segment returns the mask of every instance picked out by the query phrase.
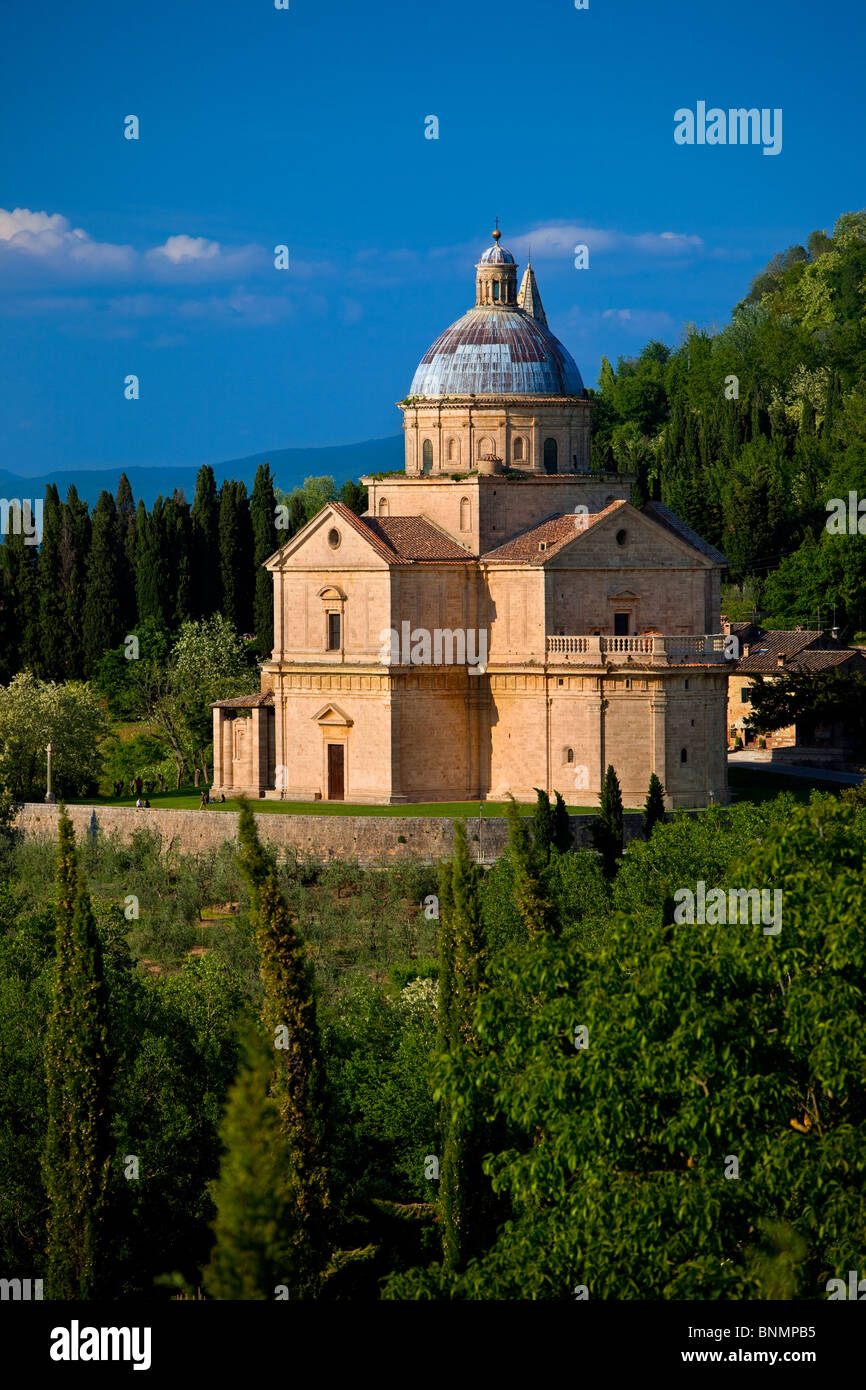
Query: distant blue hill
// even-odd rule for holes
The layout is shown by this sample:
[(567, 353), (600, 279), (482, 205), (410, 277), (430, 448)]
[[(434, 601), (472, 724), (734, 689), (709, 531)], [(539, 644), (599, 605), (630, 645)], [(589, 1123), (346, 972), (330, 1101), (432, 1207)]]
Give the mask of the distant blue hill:
[[(257, 466), (268, 461), (279, 488), (289, 492), (310, 476), (333, 476), (337, 485), (365, 474), (402, 468), (404, 460), (403, 435), (348, 445), (319, 448), (297, 448), (277, 449), (211, 465), (218, 485), (228, 478), (243, 481), (251, 492)], [(93, 506), (103, 488), (116, 495), (119, 476), (125, 471), (130, 482), (136, 502), (141, 498), (149, 508), (159, 495), (170, 496), (175, 488), (182, 488), (188, 501), (193, 500), (198, 467), (139, 467), (91, 470), (73, 468), (46, 475), (25, 477), (0, 468), (0, 498), (43, 498), (46, 485), (55, 483), (62, 500), (73, 483), (83, 499)]]

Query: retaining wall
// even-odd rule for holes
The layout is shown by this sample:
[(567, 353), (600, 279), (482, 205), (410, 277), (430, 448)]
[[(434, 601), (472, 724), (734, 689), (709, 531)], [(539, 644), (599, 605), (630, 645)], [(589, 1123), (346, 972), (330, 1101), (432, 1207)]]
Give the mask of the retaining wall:
[[(453, 820), (443, 817), (307, 815), (272, 812), (255, 815), (261, 841), (278, 852), (325, 861), (332, 858), (370, 863), (385, 860), (437, 859), (449, 855), (453, 845)], [(128, 807), (74, 805), (67, 808), (77, 836), (98, 835), (116, 836), (121, 843), (128, 843), (136, 832), (145, 828), (159, 834), (164, 852), (192, 854), (220, 847), (226, 840), (237, 841), (238, 812), (216, 810), (165, 810)], [(15, 825), (26, 836), (57, 839), (58, 807), (43, 803), (23, 803)], [(507, 841), (507, 821), (501, 817), (483, 818), (479, 848), (484, 859), (497, 859)], [(591, 846), (592, 815), (570, 817), (575, 846)], [(625, 841), (642, 837), (642, 815), (633, 813), (624, 817)], [(478, 818), (469, 817), (466, 823), (473, 857), (478, 852)]]

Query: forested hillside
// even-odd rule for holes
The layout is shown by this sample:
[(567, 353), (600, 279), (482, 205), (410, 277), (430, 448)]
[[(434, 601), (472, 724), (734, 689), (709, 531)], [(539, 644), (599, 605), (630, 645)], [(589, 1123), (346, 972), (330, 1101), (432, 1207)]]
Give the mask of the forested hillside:
[(861, 538), (826, 534), (827, 499), (846, 498), (850, 489), (866, 496), (866, 211), (840, 216), (830, 236), (815, 230), (806, 242), (775, 256), (734, 309), (730, 324), (715, 333), (689, 327), (676, 350), (653, 340), (633, 359), (620, 359), (615, 369), (603, 358), (594, 412), (594, 464), (635, 471), (641, 496), (661, 499), (727, 555), (734, 587), (725, 594), (727, 616), (748, 618), (756, 608), (766, 626), (829, 625), (834, 616), (848, 638), (866, 628), (866, 549)]

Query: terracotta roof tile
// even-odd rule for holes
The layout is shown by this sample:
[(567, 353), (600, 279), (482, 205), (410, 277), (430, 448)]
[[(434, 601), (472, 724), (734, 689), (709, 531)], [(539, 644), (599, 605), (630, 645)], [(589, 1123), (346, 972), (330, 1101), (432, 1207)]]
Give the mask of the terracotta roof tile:
[(400, 559), (416, 562), (432, 562), (455, 561), (470, 563), (476, 559), (472, 553), (455, 542), (436, 526), (424, 517), (408, 516), (404, 517), (383, 517), (376, 519), (367, 516), (362, 519), (368, 531), (388, 544)]
[(481, 558), (485, 562), (514, 564), (519, 563), (542, 565), (577, 536), (584, 534), (603, 518), (627, 504), (620, 498), (598, 513), (585, 515), (585, 524), (578, 529), (575, 513), (555, 514), (499, 546), (485, 553)]
[(267, 691), (234, 697), (212, 703), (212, 708), (239, 709), (272, 706), (274, 702), (273, 691)]

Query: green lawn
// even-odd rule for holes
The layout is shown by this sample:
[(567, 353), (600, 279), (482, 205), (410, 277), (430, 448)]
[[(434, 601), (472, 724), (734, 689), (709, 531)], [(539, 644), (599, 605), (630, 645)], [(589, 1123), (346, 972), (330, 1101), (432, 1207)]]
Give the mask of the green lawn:
[(843, 784), (825, 781), (818, 776), (809, 779), (788, 775), (778, 769), (769, 767), (766, 771), (730, 765), (728, 771), (729, 785), (733, 802), (744, 801), (758, 802), (771, 799), (783, 791), (792, 793), (797, 800), (807, 802), (813, 790), (838, 794), (844, 789)]
[[(252, 803), (256, 813), (358, 816), (457, 817), (473, 818), (478, 816), (479, 802), (412, 803), (403, 805), (378, 805), (322, 802), (261, 800)], [(806, 780), (790, 776), (774, 768), (765, 772), (733, 766), (729, 768), (729, 783), (733, 801), (761, 801), (775, 797), (781, 791), (791, 791), (798, 800), (807, 801), (812, 790), (839, 792), (843, 789), (839, 784), (825, 782), (819, 778)], [(200, 793), (191, 787), (182, 787), (179, 791), (153, 794), (150, 798), (153, 809), (199, 810)], [(135, 806), (135, 798), (90, 797), (80, 799), (78, 804)], [(488, 818), (505, 816), (507, 803), (499, 801), (483, 802), (483, 815)], [(568, 805), (568, 812), (573, 815), (596, 814), (598, 805)], [(213, 803), (208, 809), (213, 812), (238, 810), (238, 801), (229, 800), (225, 803)], [(531, 816), (534, 812), (534, 803), (520, 803), (520, 815)]]

